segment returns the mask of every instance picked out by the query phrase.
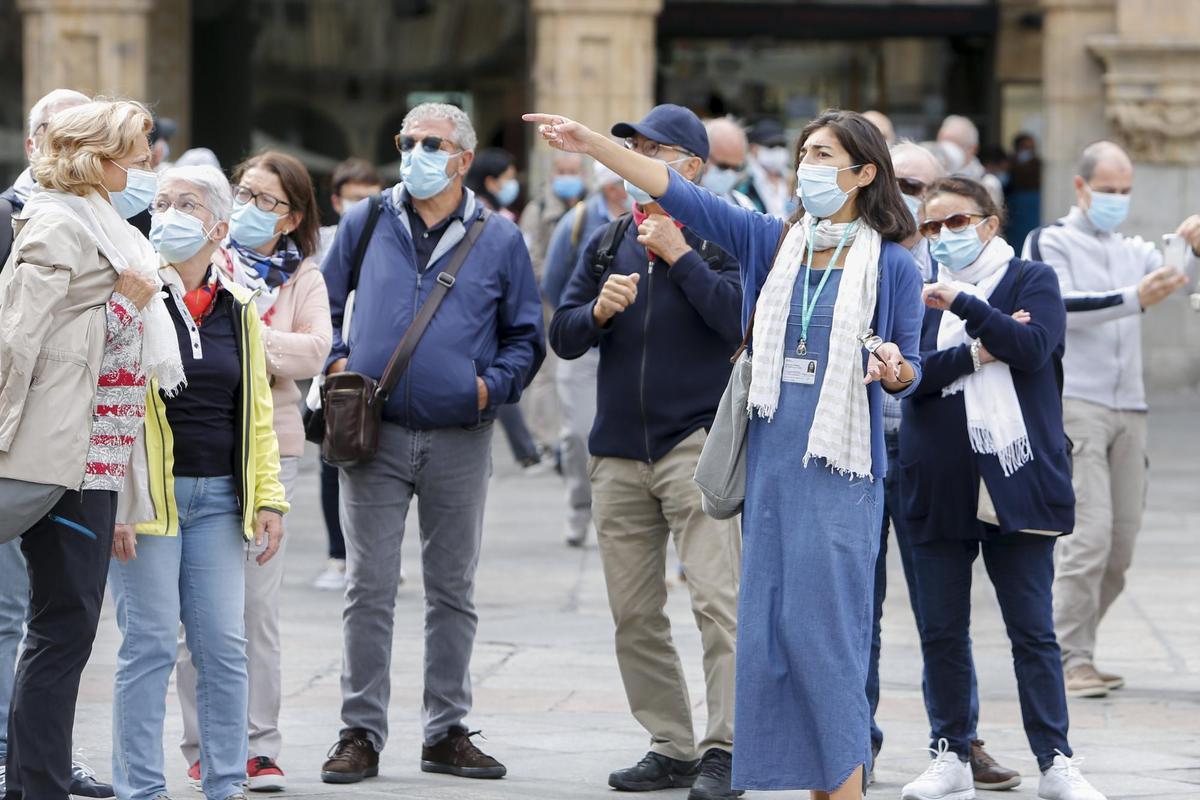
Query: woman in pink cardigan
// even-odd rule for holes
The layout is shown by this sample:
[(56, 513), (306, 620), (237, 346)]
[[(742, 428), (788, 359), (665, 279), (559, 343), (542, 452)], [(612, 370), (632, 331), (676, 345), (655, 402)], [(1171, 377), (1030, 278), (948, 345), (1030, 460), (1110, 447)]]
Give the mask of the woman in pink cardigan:
[[(319, 216), (312, 180), (302, 163), (283, 153), (266, 151), (241, 164), (234, 173), (234, 207), (227, 246), (215, 252), (214, 266), (224, 278), (257, 291), (256, 301), (262, 321), (265, 350), (274, 404), (274, 423), (281, 459), (280, 479), (291, 499), (305, 442), (300, 409), (301, 395), (296, 382), (319, 374), (331, 347), (332, 334), (327, 291), (317, 261), (310, 256), (318, 252)], [(286, 777), (277, 762), (282, 742), (278, 724), (281, 696), (281, 676), (278, 601), (284, 562), (282, 548), (275, 558), (261, 566), (249, 555), (245, 567), (246, 594), (245, 629), (250, 680), (248, 714), (249, 751), (247, 788), (253, 791), (276, 791), (286, 789)], [(190, 767), (188, 775), (193, 784), (199, 781), (199, 736), (195, 699), (195, 674), (187, 649), (181, 644), (177, 680), (184, 721), (183, 753)]]

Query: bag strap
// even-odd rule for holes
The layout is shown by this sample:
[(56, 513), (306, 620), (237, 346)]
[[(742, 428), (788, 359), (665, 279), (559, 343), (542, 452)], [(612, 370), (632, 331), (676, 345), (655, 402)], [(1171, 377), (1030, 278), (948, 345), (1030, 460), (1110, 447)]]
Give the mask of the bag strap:
[(595, 254), (592, 266), (593, 275), (598, 281), (612, 265), (619, 242), (632, 222), (632, 213), (627, 213), (622, 215), (608, 224)]
[[(729, 363), (736, 363), (740, 357), (748, 348), (752, 336), (757, 303), (755, 305), (747, 322), (746, 328), (741, 343), (731, 358)], [(782, 231), (771, 260), (771, 266), (768, 271), (774, 267), (775, 262), (787, 236), (792, 226), (793, 222), (785, 222)]]
[(471, 225), (462, 241), (458, 244), (451, 262), (437, 277), (436, 283), (395, 350), (381, 377), (372, 400), (386, 402), (390, 393), (407, 367), (419, 342), (441, 303), (455, 283), (457, 275), (481, 234), (492, 213), (486, 207)]
[(369, 199), (368, 215), (356, 246), (347, 293), (355, 291), (360, 277), (362, 266), (371, 237), (381, 214), (383, 203), (383, 194), (372, 195)]

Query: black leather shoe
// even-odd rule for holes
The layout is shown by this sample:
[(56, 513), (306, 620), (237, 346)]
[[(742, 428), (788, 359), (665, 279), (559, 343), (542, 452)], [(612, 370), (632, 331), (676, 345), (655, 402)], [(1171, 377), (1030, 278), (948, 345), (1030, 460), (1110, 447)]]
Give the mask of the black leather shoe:
[(699, 773), (688, 796), (688, 800), (732, 800), (743, 795), (744, 791), (731, 789), (731, 770), (732, 764), (731, 753), (717, 748), (711, 748), (704, 754), (700, 763)]
[(700, 762), (679, 760), (649, 751), (642, 760), (632, 767), (616, 771), (609, 775), (609, 787), (622, 791), (640, 792), (674, 788), (688, 788), (694, 784), (699, 774)]

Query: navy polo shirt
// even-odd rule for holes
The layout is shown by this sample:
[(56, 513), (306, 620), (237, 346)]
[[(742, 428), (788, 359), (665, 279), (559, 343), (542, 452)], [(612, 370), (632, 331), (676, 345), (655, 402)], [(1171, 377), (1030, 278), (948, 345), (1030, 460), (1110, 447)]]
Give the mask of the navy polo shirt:
[(419, 271), (423, 273), (427, 268), (432, 255), (450, 224), (457, 218), (460, 222), (464, 220), (467, 197), (467, 193), (463, 191), (457, 208), (446, 218), (431, 227), (427, 227), (424, 221), (409, 199), (405, 201), (405, 207), (410, 221), (412, 237), (417, 257), (417, 266)]

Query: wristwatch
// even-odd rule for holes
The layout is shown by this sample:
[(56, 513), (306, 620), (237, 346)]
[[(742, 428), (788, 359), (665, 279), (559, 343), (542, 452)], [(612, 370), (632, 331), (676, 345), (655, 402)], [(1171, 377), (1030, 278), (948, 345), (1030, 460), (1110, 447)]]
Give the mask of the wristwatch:
[(974, 340), (970, 346), (970, 353), (973, 365), (974, 371), (979, 371), (982, 365), (980, 357), (980, 350), (981, 344), (979, 340)]

